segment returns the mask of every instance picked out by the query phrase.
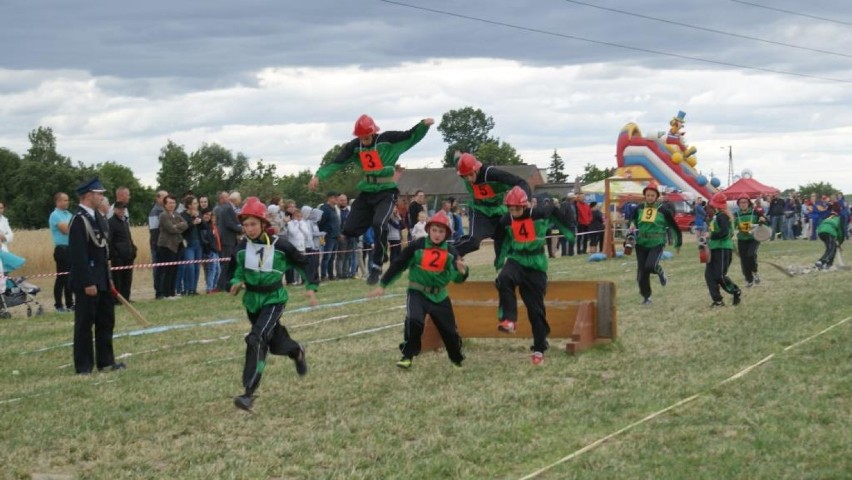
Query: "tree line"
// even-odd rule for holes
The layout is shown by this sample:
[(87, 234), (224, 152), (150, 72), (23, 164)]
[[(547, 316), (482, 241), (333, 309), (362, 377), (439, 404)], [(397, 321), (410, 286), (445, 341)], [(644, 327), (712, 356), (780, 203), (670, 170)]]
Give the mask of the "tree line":
[[(33, 229), (46, 227), (48, 217), (54, 206), (53, 195), (62, 190), (74, 200), (74, 187), (97, 174), (108, 191), (107, 196), (114, 201), (114, 190), (122, 186), (128, 187), (132, 194), (129, 216), (133, 224), (144, 224), (157, 190), (163, 189), (179, 197), (188, 192), (212, 197), (219, 191), (237, 191), (267, 199), (276, 194), (294, 200), (300, 205), (324, 202), (324, 191), (335, 190), (354, 197), (362, 172), (352, 163), (323, 183), (323, 192), (310, 192), (306, 187), (313, 173), (308, 168), (295, 174), (279, 175), (275, 165), (261, 159), (253, 161), (241, 152), (234, 152), (221, 145), (204, 143), (193, 152), (171, 140), (159, 151), (156, 188), (142, 184), (130, 168), (114, 161), (89, 165), (72, 160), (58, 152), (56, 137), (51, 127), (40, 126), (28, 134), (30, 148), (22, 155), (0, 146), (0, 201), (7, 205), (6, 214), (15, 228)], [(512, 145), (490, 134), (495, 125), (493, 118), (481, 110), (469, 106), (444, 113), (437, 129), (448, 146), (443, 159), (443, 167), (455, 167), (454, 152), (460, 151), (473, 153), (486, 164), (501, 165), (519, 165), (525, 162)], [(571, 181), (565, 171), (565, 163), (554, 149), (547, 177), (552, 182)], [(613, 174), (614, 169), (600, 169), (587, 163), (580, 180), (584, 183), (598, 180)], [(321, 165), (331, 162), (346, 144), (342, 143), (330, 148), (321, 159)]]

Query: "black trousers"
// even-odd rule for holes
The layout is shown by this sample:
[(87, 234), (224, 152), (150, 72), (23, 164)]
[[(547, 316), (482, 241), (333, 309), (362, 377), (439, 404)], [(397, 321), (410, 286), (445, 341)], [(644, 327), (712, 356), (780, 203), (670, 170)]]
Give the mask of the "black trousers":
[(650, 283), (650, 275), (662, 272), (662, 268), (659, 263), (664, 247), (662, 244), (651, 248), (636, 245), (635, 249), (637, 261), (637, 280), (640, 292), (643, 298), (650, 298), (652, 294)]
[(500, 224), (501, 216), (497, 216), (489, 217), (474, 209), (470, 209), (469, 217), (470, 219), (469, 234), (462, 237), (455, 245), (456, 248), (462, 257), (473, 251), (477, 251), (480, 247), (482, 239), (487, 238), (492, 238), (494, 243), (495, 261), (499, 256), (505, 236), (505, 228)]
[(54, 284), (53, 292), (54, 298), (54, 306), (58, 309), (63, 307), (63, 296), (65, 302), (64, 304), (66, 308), (70, 308), (74, 306), (73, 293), (68, 281), (69, 277), (67, 274), (70, 269), (70, 259), (67, 245), (55, 246), (53, 257), (55, 261), (57, 274), (62, 273), (66, 275), (57, 275)]
[(544, 298), (546, 293), (547, 281), (547, 273), (524, 267), (512, 259), (507, 259), (496, 280), (496, 285), (499, 295), (499, 319), (517, 321), (518, 313), (515, 289), (518, 288), (521, 297), (527, 309), (527, 313), (531, 324), (534, 340), (531, 350), (544, 353), (548, 348), (547, 336), (550, 330), (546, 317)]
[(760, 243), (753, 239), (751, 240), (737, 240), (738, 253), (739, 253), (741, 269), (747, 283), (752, 283), (754, 279), (754, 274), (758, 272), (757, 253)]
[[(94, 367), (101, 368), (109, 367), (115, 363), (112, 340), (115, 321), (114, 308), (114, 299), (108, 291), (98, 291), (97, 296), (87, 296), (82, 289), (74, 292), (76, 299), (74, 314), (74, 329), (73, 350), (74, 366), (77, 373), (91, 373)], [(94, 348), (93, 343), (92, 327), (94, 327)]]
[(246, 395), (252, 395), (259, 386), (266, 363), (266, 358), (269, 352), (276, 355), (285, 355), (294, 360), (298, 358), (301, 348), (299, 344), (291, 339), (285, 327), (279, 323), (281, 317), (285, 308), (285, 304), (276, 304), (263, 307), (259, 312), (247, 312), (251, 327), (251, 331), (245, 336), (246, 348), (246, 354), (243, 372), (243, 383)]
[[(162, 297), (173, 297), (176, 295), (175, 286), (175, 282), (178, 269), (178, 265), (172, 265), (168, 266), (163, 266), (158, 268), (159, 281)], [(159, 247), (158, 252), (158, 262), (174, 262), (181, 259), (180, 250), (177, 253), (165, 247)]]
[[(133, 278), (133, 269), (127, 268), (129, 269), (113, 270), (112, 273), (113, 283), (118, 291), (125, 299), (130, 300), (131, 290)], [(125, 266), (129, 266), (133, 265), (133, 261), (128, 259), (113, 259), (111, 262), (112, 267)]]
[(823, 254), (820, 259), (822, 263), (829, 267), (833, 264), (837, 251), (837, 242), (836, 238), (832, 235), (824, 232), (819, 234), (819, 237), (823, 242), (825, 246), (825, 250)]
[(420, 353), (421, 347), (421, 339), (425, 326), (425, 316), (429, 314), (442, 339), (449, 358), (452, 362), (459, 364), (465, 359), (462, 353), (462, 340), (458, 333), (451, 301), (448, 297), (439, 303), (432, 302), (421, 291), (408, 290), (406, 305), (407, 309), (405, 321), (404, 340), (399, 347), (401, 352), (404, 357), (412, 358)]
[[(374, 192), (361, 192), (353, 203), (347, 220), (342, 230), (342, 235), (356, 239), (365, 233), (368, 228), (372, 227), (376, 236), (373, 251), (372, 264), (380, 266), (386, 261), (386, 252), (388, 248), (388, 220), (396, 203), (398, 193), (397, 189)], [(372, 265), (367, 265), (368, 270)]]
[(587, 253), (588, 247), (589, 242), (590, 242), (589, 225), (585, 225), (577, 224), (577, 235), (576, 239), (577, 247), (577, 254), (583, 254)]
[[(160, 267), (153, 267), (152, 272), (154, 289), (155, 293), (155, 298), (161, 298), (164, 296), (162, 290), (161, 282), (162, 278), (162, 274), (160, 271)], [(158, 252), (158, 248), (156, 243), (150, 243), (151, 254), (152, 258), (152, 263), (156, 263), (160, 262)]]
[[(233, 275), (233, 266), (231, 261), (220, 263), (221, 267), (221, 270), (217, 288), (221, 291), (226, 292), (230, 290), (230, 281)], [(226, 258), (230, 260), (233, 254), (236, 249), (236, 245), (224, 245), (223, 243), (220, 258)]]
[(715, 302), (722, 301), (722, 296), (720, 292), (720, 288), (731, 295), (740, 295), (740, 289), (727, 275), (728, 269), (732, 261), (732, 249), (710, 249), (710, 259), (705, 268), (705, 280), (709, 290), (711, 298)]

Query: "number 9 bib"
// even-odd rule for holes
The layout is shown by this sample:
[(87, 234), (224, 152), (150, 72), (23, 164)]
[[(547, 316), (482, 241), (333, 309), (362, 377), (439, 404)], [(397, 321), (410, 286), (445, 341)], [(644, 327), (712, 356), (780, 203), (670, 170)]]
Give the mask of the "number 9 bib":
[(642, 222), (648, 222), (653, 223), (656, 219), (657, 209), (653, 207), (646, 207), (642, 212), (640, 220)]

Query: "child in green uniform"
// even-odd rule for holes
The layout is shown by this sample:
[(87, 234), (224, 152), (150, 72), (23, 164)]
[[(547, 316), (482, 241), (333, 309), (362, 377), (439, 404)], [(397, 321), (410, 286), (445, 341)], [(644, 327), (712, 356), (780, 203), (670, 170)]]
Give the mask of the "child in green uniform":
[(738, 210), (734, 216), (734, 222), (737, 233), (737, 245), (742, 272), (749, 288), (756, 284), (760, 284), (760, 277), (758, 273), (757, 253), (760, 243), (754, 237), (752, 233), (753, 227), (759, 224), (765, 224), (768, 220), (754, 209), (751, 201), (748, 196), (742, 195), (737, 199)]
[(381, 296), (386, 288), (398, 278), (405, 270), (409, 268), (409, 280), (407, 296), (404, 341), (400, 346), (402, 357), (397, 366), (404, 369), (409, 369), (415, 356), (419, 354), (421, 347), (421, 338), (425, 324), (425, 316), (429, 315), (442, 338), (450, 360), (457, 366), (461, 366), (464, 357), (461, 350), (462, 340), (458, 333), (451, 301), (445, 288), (449, 282), (461, 283), (465, 281), (469, 272), (454, 247), (448, 245), (447, 239), (451, 238), (452, 230), (450, 221), (442, 209), (426, 223), (427, 236), (411, 242), (392, 263), (381, 279), (378, 287), (367, 295), (372, 298)]
[(242, 302), (246, 309), (252, 330), (244, 337), (247, 345), (243, 376), (244, 394), (234, 398), (235, 406), (248, 411), (253, 407), (253, 395), (260, 383), (265, 366), (267, 354), (285, 355), (294, 360), (297, 373), (302, 376), (308, 372), (304, 348), (291, 338), (285, 328), (279, 322), (289, 296), (282, 283), (284, 272), (294, 266), (304, 279), (310, 304), (314, 307), (317, 303), (315, 293), (317, 286), (316, 271), (307, 271), (307, 258), (284, 238), (269, 235), (265, 230), (269, 226), (266, 206), (255, 197), (249, 197), (239, 215), (246, 237), (238, 246), (231, 259), (234, 268), (230, 291), (231, 295), (237, 295), (242, 288), (246, 289)]
[[(561, 230), (564, 226), (563, 222), (554, 221), (552, 204), (548, 202), (532, 207), (526, 192), (517, 185), (506, 194), (504, 202), (508, 207), (509, 213), (502, 218), (501, 224), (505, 231), (506, 241), (504, 241), (497, 265), (501, 269), (496, 280), (496, 285), (499, 294), (498, 329), (505, 333), (514, 333), (518, 315), (516, 292), (517, 287), (527, 310), (532, 329), (534, 340), (531, 348), (533, 365), (541, 365), (544, 360), (544, 353), (548, 348), (547, 336), (550, 330), (546, 317), (544, 298), (546, 293), (548, 260), (544, 245), (547, 233), (551, 224), (555, 224)], [(573, 232), (563, 231), (566, 237)]]
[(820, 258), (814, 265), (820, 269), (827, 269), (832, 267), (838, 249), (845, 239), (841, 218), (836, 212), (832, 211), (827, 219), (822, 221), (817, 228), (816, 232), (818, 236), (823, 242), (825, 246), (824, 254)]
[(733, 247), (732, 234), (732, 216), (727, 207), (727, 196), (721, 192), (717, 192), (711, 199), (709, 205), (711, 212), (711, 218), (708, 224), (708, 247), (710, 251), (710, 259), (705, 268), (705, 280), (713, 302), (710, 307), (721, 307), (725, 304), (720, 292), (720, 288), (733, 296), (733, 305), (739, 305), (741, 297), (741, 290), (727, 275), (728, 269), (732, 260)]
[(632, 222), (636, 227), (629, 232), (635, 239), (635, 246), (637, 262), (637, 277), (640, 293), (643, 298), (643, 305), (651, 305), (651, 293), (650, 276), (653, 273), (657, 274), (661, 285), (666, 287), (668, 279), (663, 269), (659, 264), (666, 242), (666, 231), (668, 227), (675, 236), (675, 248), (679, 251), (682, 244), (682, 235), (670, 209), (659, 201), (660, 194), (658, 186), (653, 180), (642, 190), (646, 201), (636, 208)]

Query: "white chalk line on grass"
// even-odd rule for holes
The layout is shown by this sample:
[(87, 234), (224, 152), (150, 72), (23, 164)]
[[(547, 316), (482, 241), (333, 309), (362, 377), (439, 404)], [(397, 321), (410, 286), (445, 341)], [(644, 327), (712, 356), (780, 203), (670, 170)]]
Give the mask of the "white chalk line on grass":
[[(718, 383), (704, 392), (692, 395), (626, 426), (579, 449), (542, 468), (520, 478), (520, 480), (528, 480), (539, 476), (557, 466), (567, 462), (599, 446), (609, 440), (621, 434), (653, 419), (660, 415), (699, 398), (703, 395), (712, 390), (744, 376), (750, 371), (774, 358), (776, 354), (770, 354), (754, 364), (745, 368), (728, 378)], [(785, 352), (791, 349), (815, 338), (835, 328), (852, 319), (852, 317), (848, 317), (809, 337), (784, 348), (782, 352)]]
[[(176, 330), (233, 323), (239, 321), (236, 319), (223, 319), (196, 323), (167, 325), (157, 326), (123, 332), (114, 334), (113, 338), (131, 337), (143, 335), (156, 334)], [(365, 302), (371, 300), (366, 298), (360, 298), (358, 299), (319, 305), (315, 307), (308, 306), (290, 310), (289, 314), (301, 313), (323, 308), (330, 308)], [(51, 350), (73, 346), (73, 342), (65, 342), (61, 344), (45, 347), (30, 351), (19, 352), (22, 355), (40, 353)], [(389, 294), (382, 298), (391, 298), (403, 296), (405, 294)]]

